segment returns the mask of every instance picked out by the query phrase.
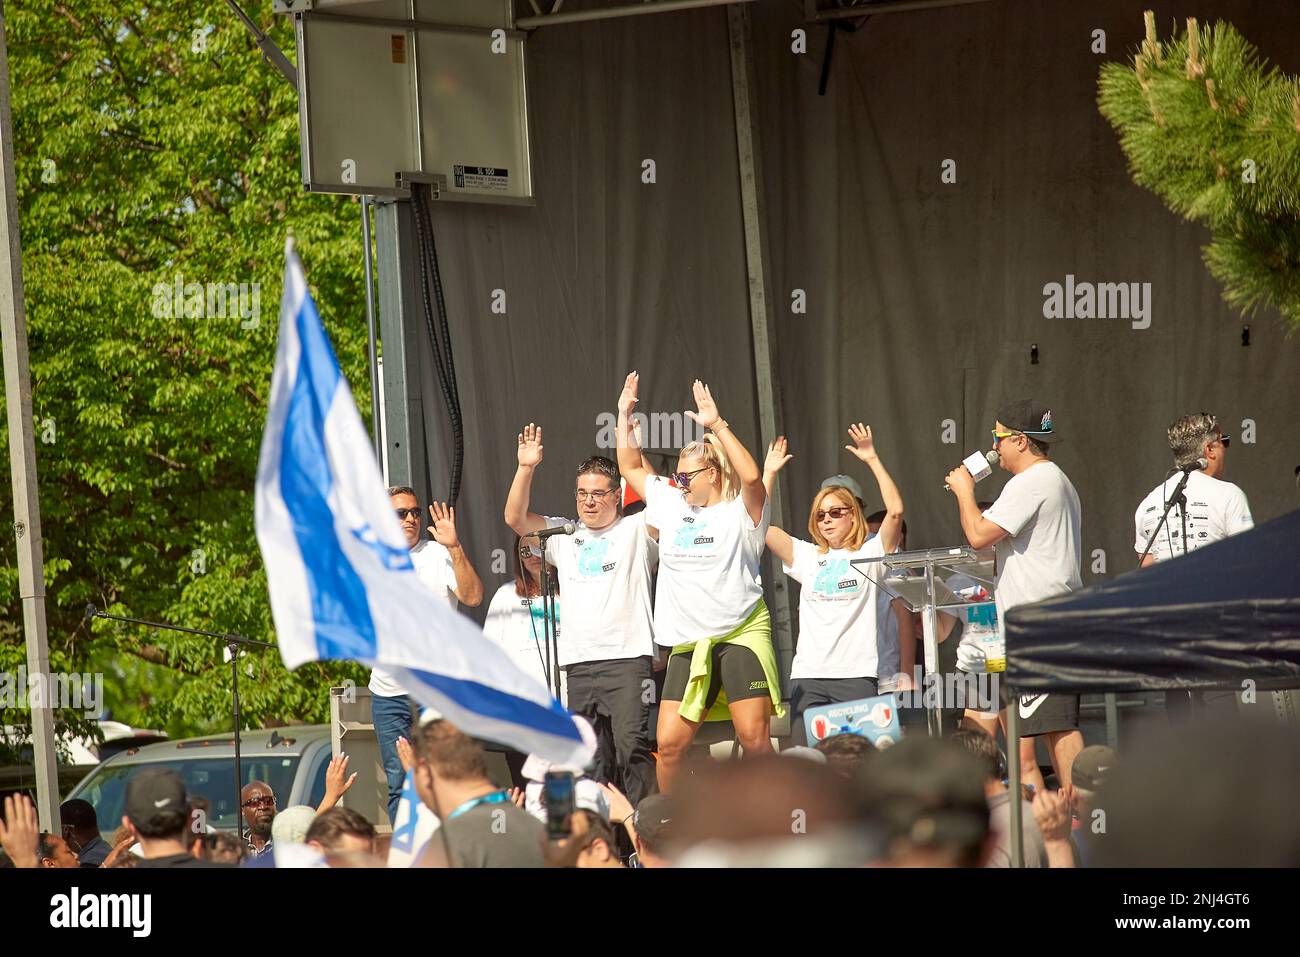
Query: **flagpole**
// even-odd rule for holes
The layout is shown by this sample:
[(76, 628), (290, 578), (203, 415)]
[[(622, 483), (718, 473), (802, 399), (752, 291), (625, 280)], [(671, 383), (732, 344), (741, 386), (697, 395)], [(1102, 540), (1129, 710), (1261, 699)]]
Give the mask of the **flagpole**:
[[(40, 687), (49, 688), (49, 661), (43, 573), (43, 553), (32, 415), (31, 384), (22, 274), (22, 258), (15, 182), (13, 140), (4, 9), (0, 1), (0, 162), (0, 237), (0, 320), (13, 494), (14, 528), (16, 536), (20, 601), (22, 606), (29, 680), (41, 681)], [(30, 703), (38, 819), (42, 830), (57, 834), (61, 830), (52, 702), (43, 694), (38, 703)]]

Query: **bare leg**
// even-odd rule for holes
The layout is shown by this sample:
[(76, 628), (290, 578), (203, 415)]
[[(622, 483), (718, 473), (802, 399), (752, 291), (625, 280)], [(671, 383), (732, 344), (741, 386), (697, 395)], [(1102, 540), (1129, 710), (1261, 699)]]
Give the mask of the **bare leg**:
[(1054, 769), (1061, 789), (1068, 793), (1072, 785), (1071, 771), (1074, 759), (1084, 746), (1083, 736), (1079, 730), (1052, 732), (1046, 735)]
[(669, 793), (686, 752), (692, 743), (701, 723), (687, 720), (679, 714), (680, 701), (661, 700), (657, 726), (657, 780), (660, 792)]
[(729, 703), (729, 709), (737, 737), (746, 757), (752, 757), (772, 751), (770, 736), (771, 699), (765, 695)]
[[(1037, 791), (1045, 790), (1045, 783), (1037, 762), (1036, 745), (1037, 737), (1022, 737), (1020, 739), (1019, 747), (1021, 770), (1021, 784), (1031, 784)], [(999, 714), (999, 721), (1006, 735), (1006, 708)]]
[(982, 712), (966, 709), (961, 720), (961, 728), (968, 730), (979, 730), (997, 740), (999, 722), (996, 716), (987, 716)]

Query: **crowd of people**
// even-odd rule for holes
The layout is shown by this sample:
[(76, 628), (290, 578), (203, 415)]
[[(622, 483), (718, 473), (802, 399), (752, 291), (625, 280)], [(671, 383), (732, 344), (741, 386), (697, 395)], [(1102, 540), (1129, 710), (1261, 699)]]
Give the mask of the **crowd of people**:
[[(640, 376), (633, 372), (618, 399), (617, 460), (588, 456), (576, 468), (573, 509), (534, 510), (531, 485), (543, 461), (542, 428), (530, 423), (517, 437), (517, 468), (503, 511), (515, 537), (514, 576), (491, 597), (484, 634), (550, 688), (592, 729), (593, 765), (570, 770), (583, 787), (562, 835), (548, 829), (545, 804), (528, 798), (517, 755), (509, 787), (489, 779), (482, 744), (436, 716), (424, 720), (394, 675), (375, 667), (370, 678), (372, 713), (394, 822), (407, 779), (441, 824), (418, 858), (426, 866), (673, 866), (778, 863), (1008, 866), (1011, 800), (1022, 799), (1026, 866), (1070, 867), (1091, 862), (1098, 796), (1118, 758), (1108, 747), (1083, 747), (1077, 696), (1050, 694), (1003, 702), (1001, 710), (966, 707), (957, 733), (940, 739), (912, 733), (885, 750), (852, 733), (811, 740), (803, 720), (810, 709), (911, 689), (918, 683), (916, 615), (888, 590), (879, 560), (905, 547), (904, 500), (863, 422), (849, 426), (847, 450), (871, 473), (884, 508), (868, 515), (860, 482), (843, 474), (826, 479), (810, 504), (805, 538), (770, 524), (770, 500), (779, 474), (793, 458), (785, 436), (771, 441), (761, 467), (721, 414), (709, 386), (694, 382), (692, 419), (706, 434), (681, 449), (673, 473), (659, 476), (643, 454), (634, 419)], [(387, 858), (373, 823), (337, 803), (353, 780), (335, 760), (324, 805), (278, 810), (269, 786), (252, 781), (241, 796), (247, 843), (203, 827), (202, 807), (174, 774), (141, 770), (129, 781), (121, 833), (105, 841), (88, 806), (65, 805), (63, 837), (36, 833), (30, 805), (7, 803), (3, 846), (16, 866), (193, 866), (205, 864), (365, 866)], [(1002, 407), (992, 428), (992, 452), (1011, 478), (993, 503), (977, 502), (974, 477), (963, 464), (946, 476), (968, 545), (996, 549), (995, 579), (960, 592), (998, 621), (1011, 609), (1080, 588), (1081, 510), (1074, 486), (1049, 454), (1058, 434), (1049, 409), (1031, 399)], [(1180, 417), (1168, 430), (1175, 477), (1146, 496), (1135, 517), (1136, 552), (1144, 564), (1171, 558), (1251, 526), (1244, 494), (1221, 478), (1228, 440), (1211, 414)], [(434, 502), (428, 539), (421, 535), (424, 514), (413, 488), (388, 490), (421, 581), (455, 607), (481, 604), (484, 587), (457, 535), (454, 510)], [(798, 642), (788, 687), (792, 748), (773, 754), (772, 721), (786, 711), (759, 564), (767, 548), (800, 588)], [(970, 673), (997, 673), (988, 648), (958, 614), (944, 614), (936, 637), (958, 651), (945, 659)], [(727, 720), (744, 761), (696, 761), (692, 745), (705, 722)], [(1007, 706), (1020, 709), (1022, 781), (1009, 782), (1004, 751)], [(555, 648), (547, 647), (542, 584), (544, 567), (554, 582)], [(1154, 534), (1179, 472), (1193, 474), (1171, 520)], [(1040, 737), (1051, 760), (1055, 788), (1049, 789), (1036, 758)]]

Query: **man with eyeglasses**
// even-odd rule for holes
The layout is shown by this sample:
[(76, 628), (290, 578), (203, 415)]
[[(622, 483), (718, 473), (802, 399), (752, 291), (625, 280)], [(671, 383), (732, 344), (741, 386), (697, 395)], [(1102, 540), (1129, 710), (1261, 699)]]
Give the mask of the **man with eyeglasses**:
[[(616, 783), (634, 804), (654, 790), (655, 772), (649, 737), (649, 707), (654, 698), (653, 669), (654, 648), (650, 589), (658, 546), (647, 529), (645, 512), (623, 517), (620, 508), (620, 475), (617, 465), (606, 457), (592, 456), (578, 466), (574, 491), (578, 528), (574, 535), (554, 535), (546, 538), (545, 559), (556, 566), (564, 599), (565, 627), (558, 646), (559, 662), (567, 677), (568, 709), (590, 721), (597, 733), (595, 780)], [(518, 435), (517, 470), (505, 507), (505, 522), (520, 536), (562, 525), (573, 519), (543, 516), (529, 509), (533, 477), (543, 458), (542, 429), (531, 423)]]
[[(994, 504), (982, 514), (976, 503), (973, 477), (963, 464), (948, 474), (946, 482), (959, 504), (961, 526), (970, 545), (978, 549), (996, 545), (997, 561), (994, 596), (999, 622), (1005, 622), (1008, 610), (1081, 588), (1081, 513), (1078, 495), (1066, 474), (1048, 458), (1050, 444), (1058, 439), (1050, 410), (1030, 398), (1009, 403), (1000, 410), (993, 432), (993, 450), (998, 453), (1000, 466), (1012, 475)], [(1045, 737), (1060, 786), (1068, 789), (1073, 758), (1084, 746), (1078, 726), (1079, 695), (1041, 694), (1021, 697), (1008, 706), (1017, 706), (1022, 728), (1020, 745), (1023, 782), (1044, 788), (1036, 757), (1036, 737)]]
[[(1222, 480), (1230, 437), (1223, 433), (1215, 415), (1206, 412), (1181, 416), (1169, 426), (1166, 437), (1175, 462), (1167, 478), (1144, 498), (1135, 512), (1135, 553), (1141, 557), (1184, 470), (1205, 461), (1206, 465), (1190, 472), (1181, 502), (1176, 503), (1142, 563), (1144, 567), (1179, 556), (1230, 536), (1253, 528), (1253, 520), (1245, 493), (1235, 484)], [(1187, 716), (1192, 706), (1201, 707), (1205, 702), (1202, 692), (1168, 691), (1164, 696), (1170, 717), (1176, 720)], [(1224, 703), (1235, 708), (1235, 695), (1223, 696)]]
[[(428, 507), (431, 523), (428, 528), (431, 538), (421, 539), (421, 512), (414, 490), (407, 485), (387, 489), (391, 502), (408, 545), (417, 579), (454, 609), (459, 603), (471, 607), (479, 606), (483, 597), (483, 585), (458, 538), (454, 507), (436, 501)], [(368, 686), (371, 693), (371, 712), (388, 788), (387, 808), (390, 821), (394, 821), (406, 774), (397, 752), (397, 739), (410, 735), (414, 714), (413, 700), (392, 671), (376, 665), (372, 670)]]

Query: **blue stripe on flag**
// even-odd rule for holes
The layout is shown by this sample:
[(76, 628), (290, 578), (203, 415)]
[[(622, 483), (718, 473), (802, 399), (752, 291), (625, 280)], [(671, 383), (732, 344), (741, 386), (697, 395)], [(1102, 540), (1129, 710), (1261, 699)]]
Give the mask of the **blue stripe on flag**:
[(487, 717), (518, 724), (538, 732), (581, 743), (581, 736), (571, 716), (558, 702), (552, 701), (549, 706), (537, 703), (471, 680), (452, 678), (448, 676), (414, 669), (407, 669), (410, 675), (449, 698), (459, 706)]
[(307, 574), (318, 653), (321, 658), (373, 659), (378, 644), (364, 584), (339, 544), (329, 497), (334, 484), (325, 443), (325, 419), (342, 383), (341, 373), (310, 295), (305, 296), (295, 321), (301, 349), (298, 369), (285, 421), (280, 468), (280, 491), (291, 518), (296, 539)]

